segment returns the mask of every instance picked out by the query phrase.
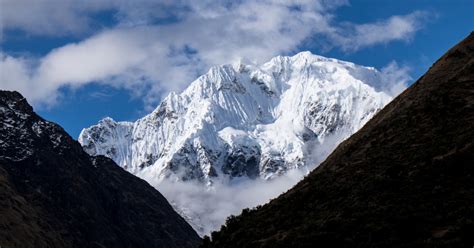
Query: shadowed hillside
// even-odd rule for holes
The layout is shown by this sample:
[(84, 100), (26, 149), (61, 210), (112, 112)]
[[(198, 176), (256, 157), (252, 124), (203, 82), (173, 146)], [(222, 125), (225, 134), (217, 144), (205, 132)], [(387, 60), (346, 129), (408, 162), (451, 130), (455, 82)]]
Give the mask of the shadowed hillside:
[(0, 248), (20, 247), (194, 247), (198, 245), (199, 238), (195, 231), (176, 213), (162, 195), (144, 181), (126, 172), (109, 159), (104, 157), (91, 157), (83, 151), (79, 143), (75, 141), (60, 127), (37, 116), (22, 96), (15, 92), (0, 91)]
[(472, 247), (474, 243), (474, 32), (466, 39), (450, 50), (432, 66), (426, 74), (382, 110), (358, 132), (340, 145), (319, 167), (291, 190), (256, 210), (244, 211), (240, 216), (229, 219), (220, 231), (212, 234), (212, 241), (204, 240), (204, 247), (440, 247)]

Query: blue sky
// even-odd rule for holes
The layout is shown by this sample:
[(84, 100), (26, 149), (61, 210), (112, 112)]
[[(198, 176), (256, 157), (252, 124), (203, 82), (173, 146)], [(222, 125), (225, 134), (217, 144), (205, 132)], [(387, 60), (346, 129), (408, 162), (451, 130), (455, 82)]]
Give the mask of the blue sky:
[(369, 0), (347, 1), (290, 1), (283, 3), (276, 1), (153, 1), (149, 0), (131, 1), (21, 0), (0, 0), (1, 28), (0, 88), (19, 91), (26, 96), (40, 115), (63, 126), (73, 137), (77, 137), (81, 129), (96, 123), (101, 117), (110, 116), (117, 120), (135, 120), (154, 108), (168, 91), (180, 91), (212, 65), (231, 63), (241, 58), (263, 62), (276, 55), (291, 55), (299, 51), (309, 50), (313, 53), (398, 72), (401, 79), (414, 78), (408, 84), (423, 74), (435, 60), (474, 29), (474, 0), (429, 0), (383, 1)]

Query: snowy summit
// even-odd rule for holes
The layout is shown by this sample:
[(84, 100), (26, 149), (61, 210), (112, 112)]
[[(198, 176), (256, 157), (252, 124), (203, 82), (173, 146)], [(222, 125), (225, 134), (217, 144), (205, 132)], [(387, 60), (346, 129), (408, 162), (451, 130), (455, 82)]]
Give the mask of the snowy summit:
[(201, 76), (180, 94), (170, 93), (152, 113), (134, 122), (117, 122), (109, 118), (102, 119), (98, 124), (83, 130), (79, 137), (79, 141), (90, 155), (105, 155), (130, 172), (147, 179), (161, 180), (171, 177), (178, 180), (197, 180), (211, 186), (216, 178), (234, 179), (238, 177), (270, 179), (293, 168), (312, 167), (317, 163), (340, 141), (356, 131), (391, 99), (390, 95), (374, 90), (383, 79), (382, 74), (374, 68), (356, 65), (352, 63), (302, 52), (292, 56), (278, 56), (261, 65), (239, 63), (212, 67), (207, 73)]

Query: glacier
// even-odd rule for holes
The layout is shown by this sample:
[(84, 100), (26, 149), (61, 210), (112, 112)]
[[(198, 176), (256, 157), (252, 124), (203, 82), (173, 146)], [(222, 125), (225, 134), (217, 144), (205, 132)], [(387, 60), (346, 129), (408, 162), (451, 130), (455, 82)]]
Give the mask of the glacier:
[[(83, 129), (78, 140), (89, 155), (104, 155), (111, 158), (126, 170), (146, 180), (159, 189), (201, 235), (206, 234), (222, 225), (228, 214), (235, 214), (243, 208), (262, 204), (288, 189), (329, 154), (335, 146), (360, 128), (393, 97), (378, 87), (383, 84), (384, 75), (374, 68), (357, 65), (353, 63), (315, 55), (308, 52), (302, 52), (292, 56), (278, 56), (265, 63), (260, 64), (240, 62), (212, 67), (209, 71), (194, 81), (181, 93), (171, 92), (153, 112), (134, 122), (118, 122), (110, 118), (105, 118), (96, 125)], [(261, 193), (257, 200), (249, 202), (221, 196), (219, 194), (241, 195), (244, 199), (246, 195), (233, 189), (243, 189), (250, 194), (266, 187), (273, 184), (271, 194)], [(236, 206), (228, 207), (229, 211), (213, 216), (218, 209), (212, 209), (227, 200)], [(281, 179), (297, 171), (297, 176), (292, 176), (292, 180)], [(275, 182), (283, 181), (284, 187), (274, 186)], [(194, 200), (185, 199), (182, 194)]]

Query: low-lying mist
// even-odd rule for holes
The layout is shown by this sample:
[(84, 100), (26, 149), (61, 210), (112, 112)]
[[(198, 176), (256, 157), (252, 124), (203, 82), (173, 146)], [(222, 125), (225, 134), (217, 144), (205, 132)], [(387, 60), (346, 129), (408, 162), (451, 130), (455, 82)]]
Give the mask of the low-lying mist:
[(193, 227), (201, 236), (208, 235), (213, 231), (217, 230), (224, 224), (226, 219), (231, 215), (239, 215), (244, 208), (252, 208), (264, 204), (277, 197), (291, 188), (313, 169), (323, 161), (329, 154), (347, 135), (335, 135), (325, 139), (323, 143), (315, 144), (307, 143), (308, 147), (306, 156), (307, 166), (296, 169), (289, 170), (282, 175), (270, 180), (241, 178), (231, 180), (227, 180), (222, 178), (216, 178), (211, 187), (200, 182), (172, 180), (167, 179), (159, 181), (148, 178), (143, 178), (163, 194), (173, 206), (177, 212), (181, 214)]
[(195, 182), (170, 181), (166, 180), (154, 185), (172, 204), (175, 208), (195, 229), (201, 236), (210, 234), (210, 232), (219, 229), (228, 216), (240, 214), (241, 210), (245, 208), (251, 208), (263, 204), (276, 197), (290, 188), (303, 178), (306, 173), (301, 169), (295, 169), (275, 179), (271, 180), (255, 179), (257, 180), (242, 180), (228, 183), (221, 181), (217, 181), (210, 187), (206, 186), (201, 183)]

